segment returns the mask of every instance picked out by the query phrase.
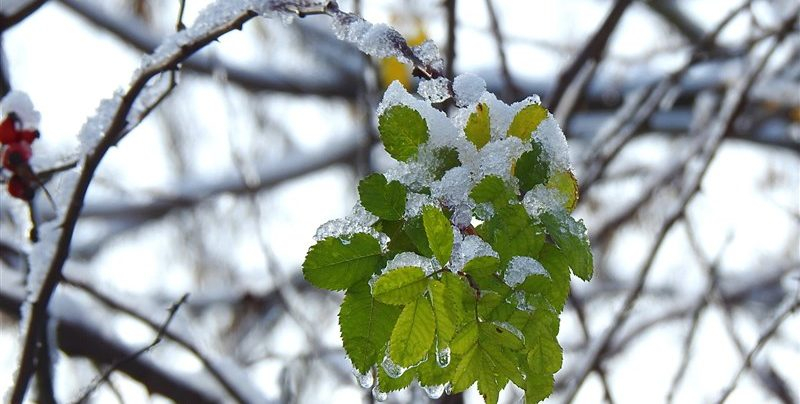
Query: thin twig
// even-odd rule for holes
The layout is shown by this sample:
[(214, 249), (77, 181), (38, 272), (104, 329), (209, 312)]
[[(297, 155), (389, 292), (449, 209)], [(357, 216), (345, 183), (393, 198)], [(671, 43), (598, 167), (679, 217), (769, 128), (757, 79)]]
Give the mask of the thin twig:
[(9, 15), (0, 14), (0, 34), (22, 21), (38, 9), (48, 1), (46, 0), (31, 0), (13, 14)]
[(592, 60), (599, 62), (601, 56), (607, 46), (608, 41), (618, 24), (624, 12), (632, 2), (632, 0), (616, 0), (612, 8), (602, 24), (595, 33), (578, 54), (569, 66), (560, 73), (554, 88), (549, 94), (547, 105), (551, 111), (557, 110), (564, 92), (587, 61)]
[(789, 32), (793, 23), (793, 19), (784, 20), (783, 29), (764, 56), (760, 57), (753, 68), (728, 93), (717, 120), (712, 124), (708, 134), (706, 146), (699, 157), (699, 168), (684, 183), (677, 202), (667, 212), (664, 219), (655, 233), (655, 240), (643, 263), (637, 271), (638, 275), (633, 289), (628, 293), (621, 308), (610, 323), (609, 327), (590, 351), (566, 395), (565, 402), (571, 402), (590, 373), (602, 359), (612, 340), (625, 323), (641, 293), (657, 253), (671, 228), (684, 214), (686, 208), (698, 190), (702, 179), (723, 138), (732, 128), (735, 120), (746, 104), (747, 96), (754, 83), (775, 50)]
[(777, 316), (763, 332), (754, 346), (747, 355), (738, 371), (723, 391), (717, 403), (723, 404), (736, 387), (739, 379), (744, 372), (751, 367), (753, 359), (755, 356), (772, 337), (784, 321), (800, 307), (800, 292), (797, 292), (792, 302), (781, 312)]
[(457, 19), (456, 4), (457, 0), (445, 0), (444, 5), (446, 11), (447, 19), (446, 23), (447, 25), (447, 40), (445, 59), (446, 66), (445, 69), (445, 76), (448, 80), (452, 81), (455, 76), (455, 72), (454, 68), (456, 55), (456, 33)]
[[(246, 402), (244, 395), (238, 391), (234, 382), (228, 380), (224, 372), (220, 369), (203, 353), (192, 342), (176, 333), (168, 330), (164, 329), (163, 335), (170, 339), (190, 352), (201, 361), (204, 366), (209, 372), (231, 396), (238, 402)], [(92, 296), (106, 306), (113, 309), (126, 314), (142, 322), (147, 325), (152, 329), (158, 331), (161, 327), (160, 325), (131, 307), (125, 305), (106, 295), (87, 283), (71, 278), (64, 277), (63, 283), (81, 290)]]
[(107, 368), (100, 377), (96, 379), (89, 385), (81, 396), (74, 402), (79, 403), (84, 403), (99, 386), (108, 379), (111, 373), (124, 364), (135, 360), (152, 349), (162, 341), (168, 327), (181, 305), (187, 300), (189, 295), (185, 294), (169, 308), (167, 317), (158, 330), (156, 337), (151, 343), (128, 356), (117, 361)]
[(494, 5), (492, 0), (485, 0), (485, 3), (490, 21), (491, 29), (497, 51), (501, 74), (504, 84), (503, 89), (503, 98), (507, 100), (516, 100), (519, 95), (519, 90), (515, 84), (508, 65), (507, 57), (505, 51), (505, 45)]

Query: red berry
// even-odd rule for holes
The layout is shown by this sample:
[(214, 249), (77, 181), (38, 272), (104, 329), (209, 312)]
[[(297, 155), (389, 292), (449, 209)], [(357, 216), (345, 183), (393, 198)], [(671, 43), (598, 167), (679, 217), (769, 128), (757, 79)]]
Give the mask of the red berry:
[(33, 186), (27, 182), (21, 177), (14, 175), (10, 179), (7, 185), (7, 189), (10, 195), (16, 198), (28, 201), (32, 200), (34, 196), (35, 191)]
[(19, 141), (19, 135), (16, 126), (17, 121), (16, 116), (12, 113), (7, 116), (0, 124), (0, 144), (10, 144)]
[(28, 131), (23, 131), (19, 132), (19, 135), (20, 141), (27, 142), (28, 144), (32, 144), (35, 139), (39, 138), (40, 135), (38, 130), (26, 130)]
[(31, 144), (21, 141), (7, 145), (2, 155), (2, 166), (7, 169), (16, 172), (22, 165), (27, 165), (29, 160), (32, 155)]

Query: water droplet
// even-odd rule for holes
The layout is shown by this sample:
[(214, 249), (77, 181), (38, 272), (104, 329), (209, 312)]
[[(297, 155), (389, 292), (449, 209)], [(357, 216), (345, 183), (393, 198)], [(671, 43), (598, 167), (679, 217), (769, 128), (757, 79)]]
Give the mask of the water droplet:
[(386, 372), (387, 375), (392, 378), (397, 378), (403, 375), (407, 368), (401, 366), (396, 364), (387, 356), (386, 356), (383, 361), (381, 365)]
[(451, 356), (450, 353), (450, 349), (449, 347), (445, 347), (445, 348), (438, 351), (437, 352), (436, 358), (437, 360), (437, 364), (441, 367), (447, 367), (450, 363)]
[(440, 398), (443, 394), (445, 390), (445, 384), (429, 386), (421, 386), (426, 395), (431, 399), (436, 399)]
[(452, 393), (452, 385), (449, 383), (448, 382), (445, 386), (445, 390), (444, 393), (448, 395), (451, 395)]
[(377, 384), (373, 387), (372, 391), (372, 395), (375, 400), (379, 402), (387, 401), (388, 397), (388, 393), (380, 390), (379, 385)]
[(371, 369), (366, 372), (362, 374), (358, 370), (354, 368), (353, 373), (356, 378), (359, 385), (363, 388), (369, 388), (373, 386), (374, 380), (373, 374)]

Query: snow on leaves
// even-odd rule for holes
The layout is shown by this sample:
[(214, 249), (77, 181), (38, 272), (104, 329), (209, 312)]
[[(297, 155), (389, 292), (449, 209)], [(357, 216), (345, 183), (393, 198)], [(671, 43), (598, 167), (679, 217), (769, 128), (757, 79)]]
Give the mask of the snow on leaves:
[(378, 109), (379, 132), (387, 152), (399, 162), (385, 174), (370, 174), (359, 183), (360, 202), (342, 223), (360, 223), (328, 232), (329, 223), (309, 251), (302, 269), (307, 280), (316, 286), (332, 290), (346, 290), (339, 317), (343, 346), (359, 376), (369, 373), (378, 378), (372, 396), (385, 400), (387, 393), (408, 387), (415, 379), (431, 397), (463, 391), (475, 384), (486, 403), (497, 403), (499, 392), (510, 382), (524, 390), (527, 403), (539, 402), (552, 393), (554, 374), (562, 367), (562, 352), (558, 340), (559, 316), (569, 295), (570, 274), (589, 281), (594, 268), (585, 226), (570, 215), (577, 200), (577, 182), (571, 171), (564, 137), (551, 115), (534, 96), (510, 106), (497, 100), (476, 76), (459, 77), (455, 89), (459, 110), (450, 118), (431, 106), (432, 99), (417, 99), (394, 82)]

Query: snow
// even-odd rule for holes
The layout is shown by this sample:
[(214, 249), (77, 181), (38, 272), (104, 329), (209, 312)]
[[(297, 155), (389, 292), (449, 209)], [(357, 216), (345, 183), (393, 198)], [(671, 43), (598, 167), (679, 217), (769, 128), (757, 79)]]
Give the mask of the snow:
[(422, 210), (424, 206), (436, 206), (436, 201), (429, 195), (412, 192), (409, 192), (407, 195), (406, 206), (404, 215), (404, 219), (407, 219), (422, 215)]
[(537, 184), (534, 188), (527, 192), (523, 198), (523, 204), (528, 214), (532, 217), (536, 217), (544, 213), (548, 212), (552, 213), (562, 211), (566, 202), (566, 197), (558, 191), (554, 189), (548, 188), (541, 184)]
[(409, 266), (422, 268), (426, 275), (429, 275), (439, 268), (438, 264), (434, 262), (433, 259), (421, 256), (417, 254), (409, 252), (404, 252), (396, 255), (392, 260), (388, 261), (386, 267), (382, 270), (382, 274), (398, 268), (405, 267), (409, 267)]
[(94, 115), (86, 121), (80, 131), (78, 136), (80, 143), (80, 152), (83, 157), (93, 152), (102, 139), (110, 127), (120, 107), (123, 95), (123, 91), (118, 89), (111, 98), (102, 100)]
[(426, 65), (440, 71), (444, 70), (444, 62), (441, 56), (441, 54), (435, 42), (429, 39), (428, 39), (419, 45), (411, 48), (412, 50), (417, 57)]
[(461, 271), (466, 264), (473, 259), (479, 257), (491, 257), (500, 258), (497, 252), (493, 250), (491, 246), (479, 237), (475, 235), (467, 235), (459, 242), (454, 243), (453, 250), (450, 262), (451, 263), (450, 268), (453, 272)]
[(541, 263), (531, 257), (523, 256), (515, 256), (510, 261), (504, 275), (504, 282), (511, 287), (515, 287), (524, 282), (527, 277), (532, 275), (549, 277), (549, 273), (544, 268)]
[(15, 90), (10, 92), (0, 100), (0, 119), (5, 119), (12, 111), (21, 120), (21, 130), (34, 130), (39, 127), (41, 116), (39, 112), (35, 110), (34, 106), (27, 93)]
[(471, 174), (467, 168), (460, 166), (447, 170), (440, 180), (432, 182), (430, 186), (431, 192), (431, 196), (436, 200), (442, 201), (446, 205), (450, 207), (454, 207), (467, 202), (469, 193), (474, 185)]
[(470, 73), (465, 73), (456, 77), (453, 82), (453, 91), (455, 95), (455, 102), (458, 107), (466, 107), (478, 102), (486, 90), (486, 82), (478, 76)]
[(51, 221), (40, 224), (38, 229), (39, 237), (39, 241), (33, 244), (29, 257), (29, 270), (26, 282), (26, 288), (30, 297), (38, 296), (43, 282), (47, 275), (50, 265), (55, 253), (60, 233), (60, 222)]
[(330, 237), (340, 238), (344, 244), (349, 243), (349, 237), (357, 233), (366, 233), (378, 240), (383, 250), (386, 250), (389, 240), (387, 235), (379, 232), (370, 226), (379, 219), (357, 203), (353, 208), (350, 214), (343, 218), (331, 220), (319, 226), (314, 236), (314, 240), (318, 241)]
[(443, 77), (433, 79), (420, 81), (418, 88), (418, 93), (430, 102), (435, 103), (443, 102), (451, 97), (449, 88), (450, 84), (449, 80)]
[(533, 133), (533, 138), (537, 140), (541, 143), (550, 163), (550, 171), (553, 172), (571, 170), (568, 146), (566, 139), (554, 116), (548, 112), (548, 116), (542, 121)]
[(478, 151), (478, 161), (472, 163), (472, 169), (476, 172), (480, 174), (480, 178), (491, 175), (497, 176), (505, 180), (505, 182), (514, 185), (517, 181), (511, 172), (511, 166), (524, 152), (532, 149), (531, 144), (516, 137), (508, 137), (503, 139), (490, 142)]

